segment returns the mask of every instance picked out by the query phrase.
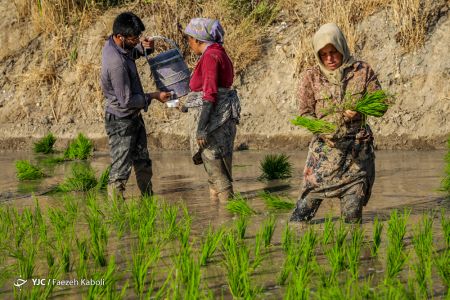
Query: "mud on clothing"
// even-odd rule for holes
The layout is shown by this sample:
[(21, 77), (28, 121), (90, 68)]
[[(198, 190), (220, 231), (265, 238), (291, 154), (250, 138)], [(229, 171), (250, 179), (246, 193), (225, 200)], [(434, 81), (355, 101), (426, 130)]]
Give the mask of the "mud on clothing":
[(147, 145), (147, 137), (144, 122), (140, 114), (129, 118), (119, 118), (109, 113), (106, 113), (105, 120), (105, 126), (109, 141), (110, 154), (112, 162), (111, 167), (109, 181), (108, 183), (120, 192), (124, 192), (126, 183), (131, 173), (132, 165), (134, 168), (138, 187), (143, 195), (152, 195), (152, 185), (151, 181), (152, 175), (152, 162), (149, 156)]
[(310, 143), (303, 175), (303, 183), (297, 205), (291, 217), (291, 221), (302, 221), (311, 219), (315, 214), (320, 204), (323, 199), (337, 197), (341, 199), (341, 214), (349, 221), (361, 219), (362, 209), (369, 200), (375, 176), (373, 136), (369, 126), (360, 118), (350, 122), (339, 122), (337, 114), (326, 113), (332, 110), (334, 105), (339, 104), (345, 99), (358, 99), (367, 92), (372, 92), (380, 88), (377, 78), (372, 69), (366, 63), (357, 61), (345, 70), (342, 86), (331, 84), (322, 74), (318, 66), (305, 70), (301, 76), (298, 96), (300, 109), (300, 115), (333, 121), (338, 124), (338, 130), (331, 136), (315, 135)]
[(228, 189), (232, 189), (232, 159), (234, 144), (236, 133), (236, 126), (239, 122), (240, 118), (240, 102), (235, 90), (224, 89), (220, 88), (217, 96), (217, 100), (210, 115), (206, 131), (207, 133), (206, 139), (207, 143), (206, 148), (200, 149), (197, 143), (197, 133), (198, 121), (204, 100), (202, 98), (202, 93), (191, 92), (185, 105), (189, 109), (190, 119), (188, 128), (190, 139), (190, 148), (194, 164), (203, 164), (208, 175), (209, 186), (219, 193)]

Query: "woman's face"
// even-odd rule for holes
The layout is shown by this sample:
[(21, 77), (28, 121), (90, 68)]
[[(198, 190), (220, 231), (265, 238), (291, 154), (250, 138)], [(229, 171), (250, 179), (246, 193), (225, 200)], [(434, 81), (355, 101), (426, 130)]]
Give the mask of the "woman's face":
[(188, 36), (188, 44), (191, 50), (197, 55), (201, 55), (202, 53), (201, 48), (200, 50), (200, 45), (201, 45), (196, 39), (190, 36)]
[(318, 54), (322, 62), (327, 69), (331, 71), (335, 70), (341, 66), (342, 64), (343, 59), (343, 55), (339, 52), (337, 50), (332, 44), (327, 44), (326, 46), (319, 50)]

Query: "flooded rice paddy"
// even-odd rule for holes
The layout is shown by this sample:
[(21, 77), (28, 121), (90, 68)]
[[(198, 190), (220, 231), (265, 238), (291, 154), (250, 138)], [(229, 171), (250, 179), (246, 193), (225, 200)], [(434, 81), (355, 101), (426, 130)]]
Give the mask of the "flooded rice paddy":
[[(265, 155), (274, 152), (248, 151), (236, 152), (233, 164), (234, 188), (245, 198), (256, 213), (246, 218), (229, 213), (225, 206), (210, 202), (205, 173), (202, 166), (193, 166), (187, 152), (152, 152), (155, 199), (135, 199), (139, 194), (133, 174), (128, 182), (125, 203), (107, 200), (104, 193), (46, 193), (62, 181), (74, 162), (42, 166), (49, 176), (39, 181), (19, 182), (15, 176), (14, 160), (26, 159), (39, 163), (45, 156), (24, 152), (0, 153), (0, 203), (2, 240), (0, 244), (0, 297), (7, 299), (53, 298), (92, 299), (158, 299), (230, 299), (234, 298), (257, 299), (377, 299), (426, 298), (445, 299), (448, 295), (448, 280), (450, 260), (448, 228), (450, 204), (438, 190), (444, 167), (444, 151), (378, 151), (376, 163), (377, 176), (370, 201), (364, 209), (362, 227), (340, 224), (339, 200), (324, 201), (311, 224), (289, 224), (290, 211), (269, 209), (259, 195), (264, 190), (294, 202), (298, 195), (306, 152), (287, 153), (294, 168), (293, 177), (287, 180), (259, 181), (259, 163)], [(109, 165), (109, 155), (96, 152), (89, 162), (98, 175)], [(376, 218), (382, 226), (380, 247), (376, 250), (374, 232), (381, 227), (373, 226)], [(25, 277), (29, 277), (21, 287), (13, 286)], [(206, 266), (198, 263), (203, 255)], [(275, 222), (272, 228), (269, 221), (272, 217)]]

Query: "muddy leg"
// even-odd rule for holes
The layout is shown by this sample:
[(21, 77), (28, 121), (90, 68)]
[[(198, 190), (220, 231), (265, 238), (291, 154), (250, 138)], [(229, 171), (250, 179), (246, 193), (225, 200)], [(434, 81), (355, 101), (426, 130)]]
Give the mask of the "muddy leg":
[(297, 202), (296, 209), (295, 207), (294, 211), (291, 216), (290, 221), (295, 222), (308, 221), (312, 219), (316, 213), (321, 204), (322, 200), (321, 198), (318, 198), (310, 194), (305, 194), (307, 195), (301, 195), (300, 199)]
[[(208, 181), (210, 188), (210, 193), (211, 201), (215, 201), (218, 199), (221, 202), (225, 202), (232, 196), (233, 192), (232, 184), (230, 178), (230, 174), (228, 174), (227, 167), (231, 167), (231, 159), (225, 161), (229, 166), (224, 165), (224, 160), (220, 159), (210, 159), (202, 153), (202, 158), (205, 170), (208, 175)], [(217, 192), (217, 198), (216, 200), (215, 196)]]
[(111, 199), (124, 199), (124, 193), (126, 180), (125, 182), (121, 181), (115, 181), (115, 182), (108, 184), (107, 189), (108, 198)]
[(347, 190), (345, 194), (340, 198), (341, 210), (341, 215), (346, 223), (360, 223), (362, 219), (362, 210), (364, 198), (364, 184), (361, 183), (354, 186)]

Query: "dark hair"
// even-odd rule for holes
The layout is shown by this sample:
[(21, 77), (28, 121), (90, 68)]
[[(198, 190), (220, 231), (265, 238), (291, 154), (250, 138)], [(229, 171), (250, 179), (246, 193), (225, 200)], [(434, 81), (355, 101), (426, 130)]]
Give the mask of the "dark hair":
[(125, 37), (134, 36), (138, 36), (145, 30), (145, 26), (140, 18), (134, 14), (130, 12), (125, 12), (118, 15), (114, 21), (113, 26), (113, 35), (117, 35), (120, 34)]

